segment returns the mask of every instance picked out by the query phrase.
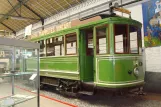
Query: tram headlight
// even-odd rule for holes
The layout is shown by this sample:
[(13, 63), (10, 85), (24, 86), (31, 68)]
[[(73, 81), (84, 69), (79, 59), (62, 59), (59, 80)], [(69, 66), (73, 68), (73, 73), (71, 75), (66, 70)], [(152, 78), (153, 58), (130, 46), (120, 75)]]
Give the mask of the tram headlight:
[(139, 75), (139, 70), (140, 69), (136, 68), (134, 70), (134, 75), (138, 77)]

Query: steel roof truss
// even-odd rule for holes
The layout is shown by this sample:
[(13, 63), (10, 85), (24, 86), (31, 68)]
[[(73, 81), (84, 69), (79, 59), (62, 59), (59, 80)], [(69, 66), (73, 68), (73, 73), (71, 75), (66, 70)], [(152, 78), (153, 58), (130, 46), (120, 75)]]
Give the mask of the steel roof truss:
[[(44, 24), (44, 18), (40, 15), (27, 5), (24, 3), (22, 3), (25, 7), (37, 16), (39, 17), (42, 23), (43, 26)], [(19, 0), (17, 0), (21, 3), (23, 1)]]

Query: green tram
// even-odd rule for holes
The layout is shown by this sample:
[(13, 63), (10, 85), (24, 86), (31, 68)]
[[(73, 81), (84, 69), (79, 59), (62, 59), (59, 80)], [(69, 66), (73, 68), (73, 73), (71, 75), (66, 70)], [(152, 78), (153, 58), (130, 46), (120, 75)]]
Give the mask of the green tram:
[(110, 89), (129, 89), (143, 86), (144, 82), (144, 78), (142, 48), (141, 30), (142, 24), (139, 22), (130, 18), (121, 17), (117, 16), (107, 17), (99, 15), (103, 18), (97, 21), (91, 22), (86, 24), (63, 30), (39, 37), (32, 39), (32, 41), (40, 43), (40, 76), (41, 85), (46, 84), (56, 86), (58, 90), (75, 93), (82, 92), (87, 88), (91, 86), (94, 88), (99, 87)]

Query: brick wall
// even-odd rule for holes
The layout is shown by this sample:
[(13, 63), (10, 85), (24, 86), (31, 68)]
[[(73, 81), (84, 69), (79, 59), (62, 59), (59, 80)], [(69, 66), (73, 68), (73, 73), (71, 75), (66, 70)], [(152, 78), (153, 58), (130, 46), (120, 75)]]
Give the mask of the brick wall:
[(145, 55), (146, 67), (146, 71), (153, 72), (161, 72), (161, 47), (153, 47), (151, 48), (146, 48), (145, 51)]

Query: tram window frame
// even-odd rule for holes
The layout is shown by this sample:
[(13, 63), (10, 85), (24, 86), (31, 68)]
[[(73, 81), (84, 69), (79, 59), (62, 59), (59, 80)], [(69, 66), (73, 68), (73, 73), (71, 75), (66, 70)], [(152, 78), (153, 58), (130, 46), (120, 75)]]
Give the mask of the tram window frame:
[[(107, 24), (103, 25), (101, 25), (96, 27), (96, 55), (102, 55), (109, 54), (110, 50), (110, 46), (109, 48), (110, 44), (109, 39), (109, 25)], [(99, 53), (99, 40), (97, 34), (97, 30), (99, 29), (106, 29), (106, 52), (104, 53)]]
[(142, 33), (141, 27), (136, 27), (138, 28), (137, 31), (138, 42), (138, 46), (139, 50), (138, 49), (139, 53), (140, 55), (142, 52), (142, 42), (143, 42), (142, 38), (142, 34), (141, 31)]
[[(129, 49), (130, 44), (129, 39), (129, 30), (128, 32), (129, 28), (128, 24), (114, 24), (114, 50), (115, 54), (129, 54), (130, 48)], [(122, 43), (123, 43), (123, 52), (116, 52), (116, 36), (118, 36), (121, 35), (124, 37), (122, 37), (123, 39)], [(121, 34), (117, 35), (119, 34), (116, 35), (116, 26), (126, 26), (125, 31), (126, 31), (125, 36), (123, 35), (125, 34)], [(125, 46), (124, 45), (126, 45), (126, 48), (124, 48)], [(125, 39), (126, 37), (126, 41)]]
[(93, 33), (93, 28), (89, 29), (88, 29), (85, 31), (86, 35), (86, 55), (89, 56), (93, 56), (94, 54), (94, 47), (93, 40), (94, 42)]
[[(130, 54), (139, 54), (139, 44), (138, 31), (139, 30), (137, 26), (131, 25), (129, 25), (129, 40), (130, 44), (129, 48)], [(131, 31), (130, 31), (132, 26), (133, 27), (136, 29), (137, 44), (137, 52), (135, 53), (131, 51), (131, 34), (130, 36)]]
[[(77, 33), (75, 31), (74, 33), (70, 33), (65, 35), (65, 55), (77, 55), (78, 51), (77, 53), (77, 40), (78, 42)], [(67, 37), (73, 36), (71, 35), (75, 35), (76, 39), (75, 43), (76, 41), (76, 52), (74, 53), (67, 53), (67, 45), (68, 41), (67, 43)], [(72, 44), (73, 46), (73, 41)], [(69, 41), (69, 43), (70, 43), (70, 42)]]
[[(45, 57), (46, 55), (46, 43), (44, 41), (47, 41), (43, 39), (44, 40), (39, 40), (38, 43), (40, 43), (40, 51), (42, 46), (44, 51), (45, 48), (45, 52), (41, 55), (41, 51), (39, 52), (40, 56), (41, 57)], [(43, 46), (42, 45), (40, 42), (41, 41), (43, 41)]]
[[(64, 46), (64, 37), (65, 36), (62, 35), (58, 36), (46, 39), (46, 41), (49, 40), (47, 41), (51, 41), (52, 38), (52, 43), (50, 43), (50, 42), (48, 43), (45, 44), (47, 44), (46, 47), (46, 55), (47, 57), (52, 56), (56, 56), (54, 57), (58, 56), (56, 57), (60, 56), (64, 56), (64, 52), (63, 54), (64, 48), (62, 50), (62, 46)], [(47, 53), (48, 49), (48, 47), (49, 43), (52, 45), (51, 46), (51, 48), (54, 48), (53, 51), (52, 55), (48, 55), (48, 51)], [(56, 52), (56, 46), (59, 46), (60, 49), (59, 50), (60, 55), (57, 55)], [(59, 39), (61, 36), (62, 40), (63, 41), (59, 41), (58, 37)], [(50, 47), (50, 46), (49, 45), (49, 47)]]
[[(46, 41), (46, 56), (56, 56), (54, 55), (55, 53), (54, 54), (55, 51), (51, 54), (52, 53), (48, 53), (48, 47), (51, 48), (50, 44), (53, 44), (53, 37), (51, 38), (47, 38)], [(50, 43), (51, 40), (49, 39), (52, 39), (52, 43)], [(54, 48), (54, 50), (55, 50), (55, 49)]]

